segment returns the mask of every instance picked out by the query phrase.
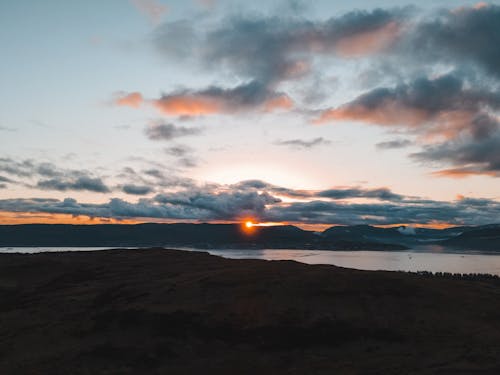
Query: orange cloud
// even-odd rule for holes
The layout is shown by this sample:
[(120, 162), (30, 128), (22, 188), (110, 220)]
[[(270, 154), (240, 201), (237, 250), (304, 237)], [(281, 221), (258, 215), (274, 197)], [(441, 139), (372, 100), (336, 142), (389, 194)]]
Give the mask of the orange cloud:
[(302, 60), (298, 60), (290, 63), (287, 63), (285, 67), (284, 66), (283, 76), (287, 78), (296, 78), (301, 77), (307, 74), (311, 69), (310, 63), (306, 61)]
[(384, 104), (374, 108), (370, 108), (360, 105), (348, 105), (333, 109), (329, 109), (321, 113), (320, 117), (314, 120), (314, 123), (319, 124), (336, 121), (349, 120), (365, 122), (388, 126), (393, 125), (400, 125), (415, 126), (421, 124), (429, 119), (429, 115), (427, 111), (417, 109), (404, 106), (393, 100), (386, 100)]
[(473, 176), (481, 175), (493, 177), (497, 177), (498, 173), (494, 171), (490, 171), (474, 169), (465, 167), (461, 167), (459, 168), (455, 168), (442, 170), (431, 173), (433, 176), (440, 177), (445, 177), (459, 179), (468, 177)]
[(271, 112), (275, 110), (282, 109), (289, 109), (293, 108), (294, 104), (292, 100), (286, 95), (282, 95), (268, 100), (264, 105), (264, 110), (267, 112)]
[[(242, 111), (249, 109), (236, 102), (234, 103), (229, 99), (222, 97), (212, 97), (208, 95), (188, 95), (177, 95), (169, 96), (152, 101), (153, 105), (161, 112), (166, 115), (183, 116), (195, 116), (232, 113)], [(255, 109), (267, 112), (283, 109), (289, 109), (293, 107), (293, 101), (286, 95), (280, 95), (266, 100), (262, 104)]]
[(253, 81), (230, 88), (211, 86), (203, 90), (188, 90), (173, 92), (168, 94), (164, 94), (157, 99), (148, 100), (143, 98), (139, 92), (124, 94), (114, 100), (115, 104), (122, 106), (128, 106), (134, 108), (138, 108), (144, 103), (150, 104), (159, 111), (164, 114), (170, 116), (198, 116), (218, 114), (229, 114), (242, 112), (257, 111), (267, 112), (277, 110), (291, 109), (294, 105), (290, 97), (284, 93), (275, 91), (258, 81)]
[(424, 129), (425, 132), (423, 137), (420, 137), (425, 141), (448, 140), (456, 138), (459, 133), (469, 128), (474, 118), (475, 114), (469, 111), (461, 110), (456, 110), (452, 111), (443, 111), (433, 117), (431, 125), (438, 124), (440, 126), (429, 126)]
[(482, 9), (490, 6), (491, 5), (486, 2), (483, 2), (481, 1), (472, 6), (473, 7), (467, 6), (461, 6), (451, 10), (451, 13), (456, 14), (464, 13), (467, 12), (480, 10)]
[(383, 104), (372, 108), (363, 105), (351, 104), (332, 109), (325, 110), (313, 123), (318, 124), (340, 121), (358, 121), (383, 126), (400, 126), (416, 130), (421, 134), (421, 140), (426, 141), (448, 140), (453, 139), (461, 132), (469, 128), (475, 114), (466, 110), (443, 110), (436, 113), (421, 109), (406, 106), (395, 100), (385, 100)]
[(485, 8), (489, 6), (489, 4), (485, 2), (480, 2), (474, 5), (474, 9), (480, 9)]
[(142, 222), (142, 221), (130, 219), (123, 220), (119, 220), (112, 218), (93, 218), (81, 215), (61, 214), (54, 214), (22, 212), (16, 212), (4, 211), (0, 213), (0, 225), (32, 224), (108, 224), (134, 224)]
[(336, 50), (342, 57), (357, 57), (382, 51), (392, 45), (400, 34), (401, 30), (401, 26), (396, 22), (392, 21), (377, 29), (359, 33), (342, 38), (335, 45)]
[(217, 100), (206, 96), (184, 95), (175, 95), (157, 99), (159, 100), (153, 100), (153, 105), (161, 112), (168, 115), (189, 116), (195, 116), (213, 114), (219, 113), (223, 111), (223, 105)]
[(142, 104), (144, 101), (142, 95), (138, 92), (133, 92), (119, 97), (115, 100), (115, 104), (121, 106), (126, 106), (134, 108), (139, 108)]

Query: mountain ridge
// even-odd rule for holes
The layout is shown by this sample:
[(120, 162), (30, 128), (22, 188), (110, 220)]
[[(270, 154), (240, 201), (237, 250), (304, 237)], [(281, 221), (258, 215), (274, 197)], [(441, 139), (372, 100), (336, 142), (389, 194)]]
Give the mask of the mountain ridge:
[(500, 251), (500, 224), (492, 224), (477, 226), (462, 226), (443, 229), (434, 229), (404, 226), (384, 228), (367, 225), (333, 226), (321, 232), (308, 231), (293, 225), (261, 226), (246, 228), (240, 224), (180, 223), (142, 223), (138, 224), (102, 224), (88, 225), (66, 224), (32, 224), (0, 225), (0, 247), (59, 246), (91, 247), (120, 246), (185, 246), (203, 248), (289, 248), (339, 250), (398, 250), (433, 245), (456, 249), (495, 251)]

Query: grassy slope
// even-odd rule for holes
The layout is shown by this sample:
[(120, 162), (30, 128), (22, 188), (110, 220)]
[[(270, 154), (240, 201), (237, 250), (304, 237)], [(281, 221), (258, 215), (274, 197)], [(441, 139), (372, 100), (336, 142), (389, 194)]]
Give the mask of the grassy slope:
[(500, 373), (500, 283), (496, 281), (471, 281), (419, 276), (400, 273), (357, 271), (328, 266), (309, 266), (289, 261), (227, 260), (206, 254), (155, 249), (151, 250), (25, 255), (0, 255), (0, 374), (49, 373), (53, 374), (148, 373), (186, 374), (194, 373), (243, 374), (267, 373), (272, 374), (359, 374), (439, 374)]

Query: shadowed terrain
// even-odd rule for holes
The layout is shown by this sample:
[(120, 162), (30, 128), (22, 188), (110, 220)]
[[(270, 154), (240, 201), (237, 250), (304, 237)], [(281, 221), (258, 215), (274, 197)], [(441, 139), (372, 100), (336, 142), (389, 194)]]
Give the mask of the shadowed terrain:
[(289, 261), (236, 260), (224, 259), (206, 254), (159, 249), (147, 249), (27, 255), (0, 254), (0, 374), (127, 374), (131, 373), (194, 374), (198, 373), (243, 374), (267, 373), (274, 374), (500, 374), (500, 282), (496, 279), (466, 280), (391, 272), (359, 271), (324, 265), (311, 266)]
[(169, 224), (145, 223), (132, 225), (122, 224), (77, 225), (55, 224), (0, 225), (0, 247), (63, 247), (67, 246), (102, 247), (191, 247), (209, 249), (217, 248), (248, 249), (259, 248), (294, 249), (356, 250), (365, 249), (387, 251), (400, 250), (428, 245), (438, 245), (452, 249), (480, 251), (500, 251), (500, 224), (440, 229), (397, 227), (381, 228), (368, 225), (334, 226), (322, 232), (307, 231), (291, 225), (283, 225), (264, 227), (257, 227), (247, 230), (239, 224), (209, 224), (177, 223)]

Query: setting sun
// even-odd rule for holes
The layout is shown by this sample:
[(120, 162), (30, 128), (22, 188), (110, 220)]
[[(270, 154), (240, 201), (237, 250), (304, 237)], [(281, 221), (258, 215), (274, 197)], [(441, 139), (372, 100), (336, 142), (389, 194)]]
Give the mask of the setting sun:
[(254, 224), (253, 223), (252, 221), (246, 221), (245, 223), (245, 227), (248, 228), (252, 228)]

